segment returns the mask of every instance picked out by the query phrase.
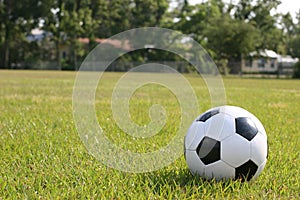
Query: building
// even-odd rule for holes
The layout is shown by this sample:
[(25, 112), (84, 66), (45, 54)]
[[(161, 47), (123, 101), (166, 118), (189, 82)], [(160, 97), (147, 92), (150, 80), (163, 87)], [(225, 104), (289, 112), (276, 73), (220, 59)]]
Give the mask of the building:
[(255, 52), (251, 52), (246, 58), (242, 60), (242, 72), (245, 73), (276, 73), (278, 69), (278, 59), (279, 55), (275, 52), (271, 50), (261, 50), (263, 51)]
[(247, 57), (243, 59), (241, 63), (241, 67), (242, 73), (253, 73), (251, 74), (258, 73), (272, 74), (287, 75), (291, 75), (293, 72), (293, 66), (298, 62), (298, 58), (292, 58), (291, 56), (287, 55), (285, 56), (277, 54), (275, 51), (265, 49), (260, 51), (251, 52)]
[(278, 74), (281, 74), (292, 75), (294, 71), (294, 65), (300, 60), (297, 58), (292, 58), (292, 57), (288, 55), (286, 56), (279, 56), (278, 59)]
[(92, 41), (88, 38), (79, 38), (68, 40), (66, 35), (62, 33), (61, 40), (58, 45), (55, 42), (53, 34), (49, 33), (49, 32), (37, 29), (33, 29), (31, 34), (27, 36), (27, 41), (36, 43), (39, 48), (39, 57), (36, 57), (34, 61), (24, 63), (20, 64), (20, 68), (22, 68), (21, 64), (25, 65), (29, 65), (33, 68), (40, 69), (76, 69), (84, 58), (88, 52), (99, 44), (105, 45), (105, 47), (109, 48), (113, 48), (128, 51), (132, 49), (128, 40), (104, 39), (96, 38)]

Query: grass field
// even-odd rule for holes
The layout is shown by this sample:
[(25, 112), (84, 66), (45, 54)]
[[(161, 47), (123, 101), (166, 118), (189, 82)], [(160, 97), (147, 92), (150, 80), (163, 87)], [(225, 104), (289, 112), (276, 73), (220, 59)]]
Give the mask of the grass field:
[[(228, 104), (241, 106), (254, 114), (261, 120), (265, 127), (268, 135), (269, 151), (268, 162), (262, 174), (255, 181), (243, 183), (239, 181), (215, 182), (209, 182), (193, 176), (189, 173), (183, 156), (171, 165), (155, 172), (135, 174), (118, 171), (107, 167), (96, 160), (88, 154), (76, 131), (72, 114), (72, 91), (76, 72), (22, 71), (0, 71), (0, 199), (76, 199), (198, 199), (278, 199), (300, 199), (300, 81), (294, 80), (224, 78)], [(105, 130), (110, 133), (109, 137), (117, 144), (128, 150), (143, 151), (151, 151), (167, 144), (173, 133), (180, 114), (176, 99), (169, 91), (162, 87), (145, 86), (136, 91), (131, 101), (130, 110), (134, 121), (139, 124), (149, 123), (147, 108), (154, 102), (164, 105), (168, 114), (168, 120), (162, 134), (151, 140), (145, 142), (141, 140), (133, 140), (114, 126), (110, 109), (110, 96), (115, 82), (121, 77), (122, 73), (106, 73), (97, 91), (97, 103), (96, 107), (98, 120)], [(209, 95), (202, 79), (195, 75), (186, 75), (198, 96), (200, 108), (199, 113), (207, 110), (210, 106)]]

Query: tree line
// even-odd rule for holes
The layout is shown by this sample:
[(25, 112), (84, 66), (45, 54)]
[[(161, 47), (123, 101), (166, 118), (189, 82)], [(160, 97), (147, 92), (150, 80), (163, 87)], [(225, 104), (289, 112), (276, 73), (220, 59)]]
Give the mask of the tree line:
[[(24, 0), (20, 1), (14, 0), (0, 0), (0, 68), (15, 68), (17, 63), (30, 63), (21, 67), (31, 68), (33, 63), (38, 63), (42, 61), (53, 61), (59, 69), (74, 69), (77, 63), (81, 61), (97, 43), (97, 38), (106, 38), (126, 30), (139, 27), (162, 27), (176, 30), (188, 35), (198, 42), (207, 50), (209, 54), (223, 71), (230, 70), (231, 63), (238, 61), (251, 52), (266, 49), (270, 49), (284, 55), (288, 54), (294, 57), (300, 57), (300, 12), (294, 20), (290, 13), (284, 14), (277, 14), (273, 12), (281, 4), (280, 0), (240, 0), (237, 4), (227, 3), (221, 0), (211, 0), (203, 1), (195, 5), (190, 5), (187, 0)], [(44, 30), (45, 37), (40, 40), (29, 40), (32, 29)], [(163, 56), (171, 61), (176, 60), (176, 56), (153, 52), (149, 54), (147, 59), (159, 59)], [(138, 51), (136, 55), (126, 57), (127, 60), (137, 60), (142, 61), (145, 57), (143, 52)], [(61, 56), (61, 45), (69, 46), (71, 51), (66, 58)], [(84, 48), (77, 38), (88, 38), (88, 48)]]

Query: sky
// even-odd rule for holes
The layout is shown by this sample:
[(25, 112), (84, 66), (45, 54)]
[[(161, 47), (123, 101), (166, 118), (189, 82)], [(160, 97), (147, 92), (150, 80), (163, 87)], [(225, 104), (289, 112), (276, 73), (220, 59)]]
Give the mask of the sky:
[[(277, 13), (281, 13), (285, 14), (289, 11), (295, 20), (296, 15), (296, 11), (297, 13), (300, 9), (300, 1), (298, 0), (281, 0), (282, 3), (278, 6), (277, 11)], [(206, 0), (189, 0), (189, 3), (193, 5), (204, 1)], [(223, 1), (230, 3), (228, 2), (232, 1), (232, 3), (236, 3), (239, 1), (237, 0), (225, 0)]]
[(281, 0), (282, 3), (279, 5), (277, 11), (280, 13), (284, 13), (284, 14), (288, 12), (290, 12), (294, 18), (296, 15), (296, 11), (297, 13), (300, 9), (300, 1), (298, 0)]

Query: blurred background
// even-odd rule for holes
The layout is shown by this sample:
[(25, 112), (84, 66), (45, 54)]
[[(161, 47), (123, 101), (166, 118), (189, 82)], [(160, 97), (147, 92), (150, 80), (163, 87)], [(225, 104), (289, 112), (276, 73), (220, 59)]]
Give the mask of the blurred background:
[[(130, 44), (123, 45), (119, 41), (107, 39), (113, 35), (131, 29), (141, 27), (162, 27), (179, 31), (194, 39), (205, 48), (217, 65), (222, 74), (266, 74), (276, 76), (300, 77), (300, 65), (297, 60), (300, 56), (300, 6), (298, 2), (294, 1), (266, 0), (147, 0), (26, 0), (19, 1), (14, 0), (0, 0), (0, 69), (33, 69), (56, 70), (77, 70), (88, 53), (99, 44), (103, 43), (117, 48), (130, 48)], [(133, 67), (135, 62), (147, 62), (161, 60), (174, 63), (178, 62), (182, 72), (189, 72), (193, 71), (188, 64), (183, 66), (179, 57), (171, 53), (153, 49), (149, 50), (147, 46), (144, 50), (140, 50), (123, 56), (118, 64), (108, 69), (112, 71), (126, 71)]]

